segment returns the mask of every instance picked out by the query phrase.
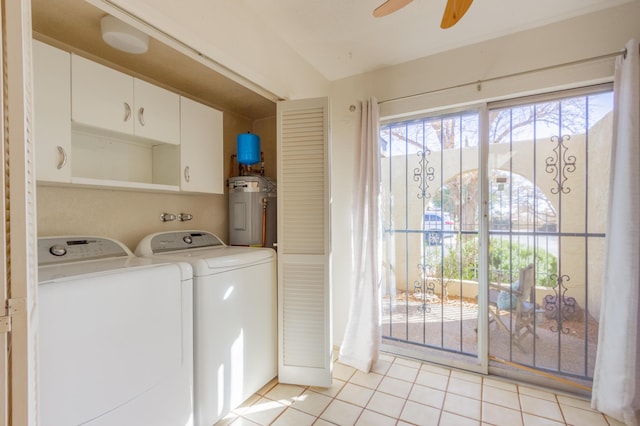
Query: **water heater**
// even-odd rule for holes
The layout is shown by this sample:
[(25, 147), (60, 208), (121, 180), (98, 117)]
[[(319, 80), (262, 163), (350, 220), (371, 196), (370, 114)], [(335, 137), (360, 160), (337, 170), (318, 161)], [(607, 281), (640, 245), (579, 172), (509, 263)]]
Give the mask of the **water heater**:
[(274, 244), (277, 240), (277, 224), (276, 220), (277, 206), (277, 194), (275, 181), (263, 176), (241, 176), (229, 178), (229, 222), (230, 226), (229, 239), (230, 245), (253, 246), (260, 246), (275, 248)]

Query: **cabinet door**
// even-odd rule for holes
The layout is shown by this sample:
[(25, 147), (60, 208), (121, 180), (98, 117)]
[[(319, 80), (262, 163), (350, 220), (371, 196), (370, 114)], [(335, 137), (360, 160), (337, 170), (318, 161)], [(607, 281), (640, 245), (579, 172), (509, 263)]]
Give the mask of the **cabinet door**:
[(136, 136), (142, 137), (177, 145), (180, 143), (180, 104), (179, 95), (159, 87), (138, 79), (134, 79), (134, 100), (135, 104), (134, 117), (134, 132)]
[(71, 68), (72, 120), (77, 123), (108, 130), (129, 134), (133, 134), (133, 77), (127, 75), (73, 54)]
[(58, 49), (34, 40), (33, 44), (34, 90), (34, 132), (36, 163), (35, 171), (37, 180), (55, 182), (69, 182), (71, 178), (71, 125), (70, 54)]
[(223, 117), (221, 112), (183, 97), (181, 99), (180, 115), (181, 119), (181, 149), (181, 189), (187, 191), (223, 194), (224, 190), (223, 185)]

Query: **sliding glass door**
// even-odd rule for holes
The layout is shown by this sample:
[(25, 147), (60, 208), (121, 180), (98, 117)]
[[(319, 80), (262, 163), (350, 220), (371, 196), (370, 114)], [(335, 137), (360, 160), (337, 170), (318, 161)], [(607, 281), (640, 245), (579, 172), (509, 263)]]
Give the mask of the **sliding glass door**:
[[(559, 95), (491, 106), (489, 113), (493, 126), (490, 130), (488, 187), (489, 238), (490, 313), (496, 324), (489, 327), (490, 355), (492, 360), (511, 369), (526, 366), (577, 382), (578, 389), (590, 386), (595, 362), (600, 305), (600, 294), (606, 234), (612, 111), (612, 91), (583, 90)], [(519, 290), (519, 270), (529, 264), (534, 264), (534, 286), (524, 295)]]
[(386, 286), (383, 298), (384, 338), (396, 351), (418, 357), (424, 353), (435, 350), (448, 353), (448, 357), (463, 358), (477, 358), (477, 286), (479, 270), (478, 264), (479, 198), (479, 115), (477, 111), (470, 110), (391, 123), (381, 127), (381, 141), (385, 251)]
[[(480, 108), (381, 123), (380, 135), (383, 182), (384, 243), (383, 348), (402, 354), (486, 372), (488, 365), (503, 375), (523, 373), (560, 376), (588, 390), (593, 372), (599, 315), (600, 293), (606, 224), (612, 108), (612, 91), (606, 86), (486, 105)], [(527, 265), (532, 265), (531, 274), (525, 273)]]

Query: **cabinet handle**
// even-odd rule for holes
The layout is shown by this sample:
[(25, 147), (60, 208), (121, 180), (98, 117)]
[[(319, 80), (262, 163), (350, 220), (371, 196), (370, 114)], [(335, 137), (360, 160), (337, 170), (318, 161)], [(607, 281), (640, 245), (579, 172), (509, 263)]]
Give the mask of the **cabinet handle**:
[(189, 183), (190, 179), (190, 173), (189, 166), (186, 166), (184, 170), (184, 177), (186, 182)]
[(138, 111), (138, 117), (139, 123), (143, 126), (145, 126), (144, 115), (144, 107), (140, 107)]
[(131, 109), (130, 105), (126, 102), (124, 102), (125, 114), (124, 118), (124, 122), (126, 122), (130, 119), (131, 115)]
[(68, 160), (67, 154), (63, 147), (58, 145), (57, 148), (60, 155), (60, 160), (57, 165), (57, 169), (59, 170), (63, 168), (67, 164), (67, 160)]

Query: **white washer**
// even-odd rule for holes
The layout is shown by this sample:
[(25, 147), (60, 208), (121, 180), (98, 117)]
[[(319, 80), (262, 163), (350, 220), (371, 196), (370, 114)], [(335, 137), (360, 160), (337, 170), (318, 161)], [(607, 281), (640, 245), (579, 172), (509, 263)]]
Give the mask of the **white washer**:
[(155, 425), (180, 426), (193, 424), (193, 348), (192, 269), (189, 264), (165, 263), (136, 257), (122, 244), (106, 237), (41, 237), (38, 242), (39, 279), (38, 296), (39, 331), (38, 336), (39, 414), (40, 425)]
[(135, 253), (139, 256), (152, 256), (157, 259), (189, 262), (194, 268), (194, 366), (195, 418), (197, 426), (210, 426), (238, 406), (277, 375), (277, 302), (276, 255), (274, 250), (267, 248), (259, 248), (227, 246), (215, 235), (204, 231), (160, 232), (147, 236), (139, 243)]

